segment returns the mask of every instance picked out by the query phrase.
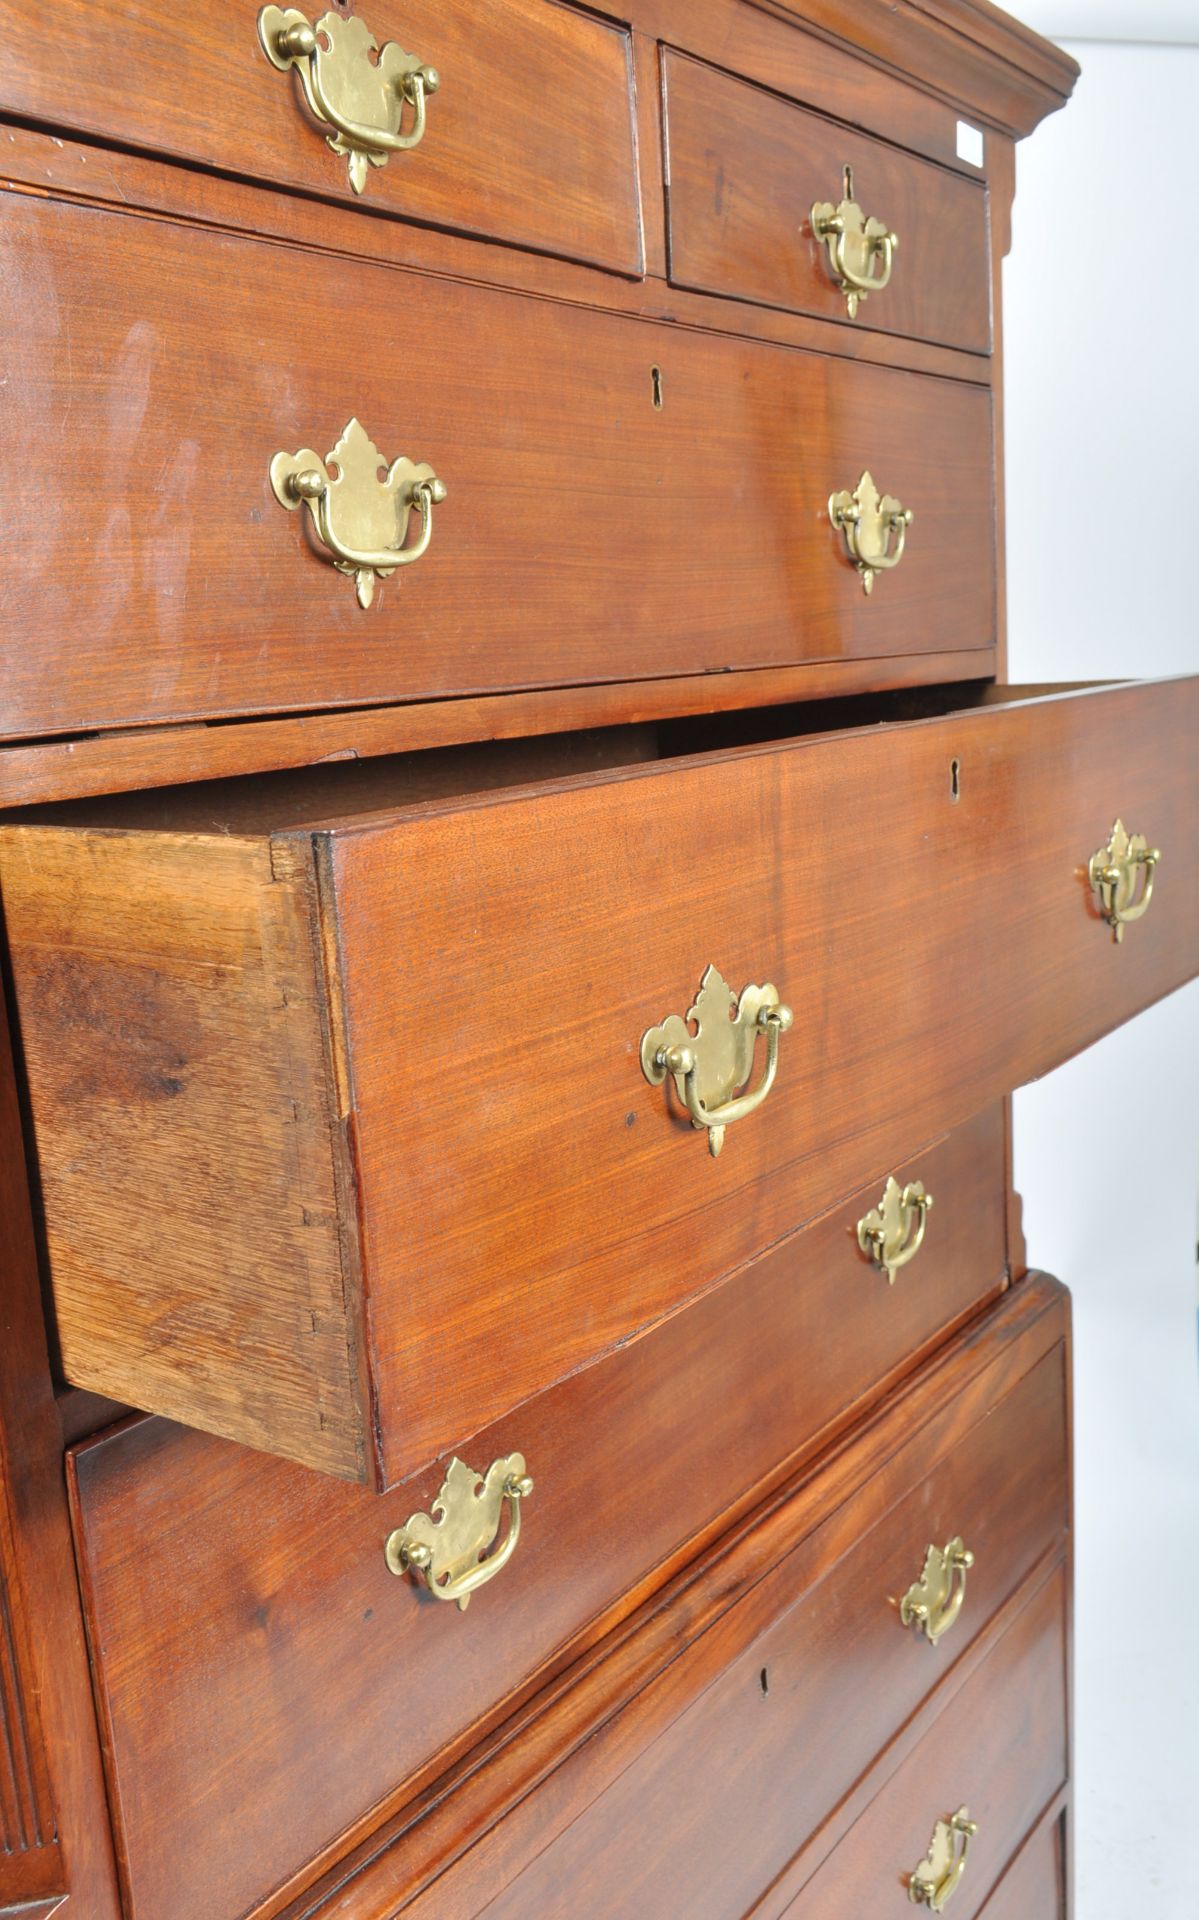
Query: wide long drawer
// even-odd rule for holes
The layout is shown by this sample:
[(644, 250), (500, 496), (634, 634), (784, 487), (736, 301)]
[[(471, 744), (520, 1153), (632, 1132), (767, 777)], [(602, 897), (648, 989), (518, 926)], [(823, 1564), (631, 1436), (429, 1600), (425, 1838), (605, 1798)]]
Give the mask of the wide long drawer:
[[(133, 17), (127, 0), (63, 0), (51, 10), (0, 0), (0, 111), (255, 178), (265, 185), (299, 190), (564, 255), (634, 276), (642, 269), (642, 252), (629, 35), (564, 0), (371, 0), (353, 20), (318, 4), (308, 9), (262, 8), (247, 0), (205, 0), (188, 9), (138, 6)], [(409, 64), (434, 69), (442, 83), (426, 101), (425, 131), (416, 147), (350, 166), (358, 141), (329, 151), (337, 129), (319, 120), (305, 99), (304, 76), (336, 113), (411, 140), (417, 102), (403, 97)], [(320, 51), (279, 72), (266, 48), (306, 20), (319, 29)], [(322, 344), (349, 346), (350, 330), (334, 323), (331, 309)], [(370, 223), (363, 224), (362, 250), (372, 249)], [(386, 49), (375, 66), (371, 39)]]
[[(436, 1491), (438, 1476), (380, 1498), (159, 1421), (144, 1421), (76, 1449), (71, 1468), (77, 1535), (131, 1920), (232, 1920), (378, 1822), (387, 1805), (412, 1801), (416, 1773), (457, 1757), (472, 1722), (506, 1716), (549, 1654), (617, 1599), (626, 1614), (683, 1536), (735, 1507), (811, 1426), (804, 1382), (822, 1363), (803, 1342), (793, 1303), (823, 1278), (797, 1248), (791, 1270), (777, 1257), (638, 1343), (521, 1410), (465, 1451), (472, 1466), (521, 1447), (535, 1481), (515, 1553), (465, 1610), (434, 1604), (410, 1576), (398, 1582), (385, 1566), (384, 1540)], [(895, 1410), (843, 1454), (838, 1467), (778, 1510), (749, 1574), (716, 1576), (723, 1607), (740, 1587), (755, 1594), (707, 1642), (721, 1675), (709, 1689), (684, 1675), (688, 1709), (597, 1815), (611, 1845), (641, 1858), (627, 1885), (656, 1914), (655, 1885), (712, 1886), (715, 1904), (671, 1909), (737, 1914), (760, 1887), (771, 1847), (782, 1861), (972, 1642), (1059, 1535), (1067, 1517), (1067, 1441), (1061, 1307), (1025, 1287), (899, 1397)], [(935, 1642), (901, 1620), (901, 1597), (924, 1580), (926, 1553), (962, 1535), (974, 1564), (954, 1571), (929, 1616)], [(699, 1759), (692, 1812), (645, 1841), (657, 1767), (684, 1751)], [(703, 1810), (722, 1792), (730, 1811), (754, 1805), (762, 1842), (713, 1868), (724, 1841)], [(685, 1594), (662, 1615), (671, 1657), (696, 1629), (696, 1602)], [(707, 1834), (690, 1866), (684, 1862), (690, 1818)], [(871, 1313), (859, 1299), (854, 1316), (868, 1342)]]
[[(1026, 699), (916, 721), (635, 766), (529, 788), (414, 798), (498, 772), (467, 756), (316, 780), (192, 794), (160, 795), (0, 831), (0, 866), (64, 1365), (75, 1382), (347, 1475), (391, 1484), (700, 1291), (1012, 1087), (1039, 1074), (1189, 977), (1199, 964), (1199, 679)], [(1087, 875), (1119, 816), (1162, 854), (1149, 908), (1117, 943)], [(688, 1086), (701, 1123), (753, 1075), (757, 1094), (773, 1048), (778, 1078), (758, 1111), (732, 1120), (718, 1158), (681, 1108)], [(713, 1031), (690, 1076), (664, 1078), (658, 1057), (697, 1037), (682, 1019), (692, 1007)], [(768, 981), (796, 1015), (789, 1034), (761, 991), (731, 1037), (731, 992)], [(380, 811), (329, 819), (338, 797)], [(289, 824), (322, 801), (325, 823)], [(1134, 863), (1131, 902), (1148, 880)]]
[[(996, 635), (991, 393), (985, 388), (663, 325), (219, 233), (15, 195), (3, 200), (0, 335), (12, 363), (10, 425), (24, 452), (4, 509), (13, 534), (5, 605), (22, 644), (9, 654), (0, 699), (0, 734), (12, 736), (748, 668), (992, 648)], [(829, 501), (859, 489), (865, 472), (914, 515), (898, 564), (866, 595)], [(858, 544), (880, 555), (898, 541), (874, 516)], [(65, 461), (58, 426), (65, 407), (84, 460)], [(321, 499), (295, 492), (307, 475)]]

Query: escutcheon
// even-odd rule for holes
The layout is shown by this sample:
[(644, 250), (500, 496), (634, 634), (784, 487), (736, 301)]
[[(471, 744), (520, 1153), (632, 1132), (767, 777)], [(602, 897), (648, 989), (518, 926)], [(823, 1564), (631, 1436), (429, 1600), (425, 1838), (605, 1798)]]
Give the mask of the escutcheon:
[(896, 1272), (914, 1258), (923, 1243), (928, 1212), (933, 1207), (933, 1199), (920, 1180), (911, 1181), (901, 1189), (893, 1176), (888, 1176), (879, 1205), (869, 1211), (858, 1221), (856, 1231), (859, 1247), (886, 1276), (893, 1285)]
[[(270, 482), (278, 502), (290, 512), (307, 503), (318, 537), (339, 570), (355, 576), (357, 600), (365, 610), (372, 602), (377, 581), (420, 558), (430, 546), (433, 506), (445, 500), (447, 491), (430, 466), (400, 456), (389, 467), (356, 418), (352, 418), (324, 461), (309, 448), (293, 454), (277, 452), (270, 463)], [(420, 529), (416, 540), (405, 546), (411, 512), (419, 513)]]
[[(419, 1511), (388, 1537), (384, 1548), (388, 1567), (395, 1575), (414, 1574), (438, 1600), (453, 1601), (464, 1612), (473, 1593), (503, 1570), (519, 1542), (522, 1503), (534, 1490), (521, 1453), (514, 1453), (494, 1461), (483, 1477), (455, 1457), (451, 1462), (441, 1488), (428, 1513)], [(508, 1531), (501, 1545), (496, 1545), (504, 1507), (508, 1512)]]
[[(706, 1129), (710, 1153), (715, 1156), (721, 1152), (726, 1127), (761, 1106), (776, 1080), (779, 1038), (792, 1025), (792, 1011), (781, 1003), (774, 985), (746, 985), (738, 999), (715, 967), (707, 966), (695, 1001), (685, 1016), (672, 1015), (643, 1034), (640, 1047), (641, 1069), (652, 1086), (661, 1085), (669, 1072), (695, 1129)], [(762, 1078), (751, 1092), (732, 1097), (749, 1081), (758, 1034), (766, 1035), (766, 1061)]]
[(865, 470), (853, 492), (841, 491), (830, 496), (828, 510), (832, 525), (843, 533), (849, 555), (856, 565), (866, 594), (872, 593), (875, 573), (896, 567), (903, 557), (907, 530), (913, 519), (913, 511), (888, 493), (881, 496), (870, 472)]
[(903, 1627), (913, 1626), (934, 1645), (956, 1622), (965, 1599), (967, 1573), (974, 1563), (973, 1553), (967, 1549), (961, 1536), (954, 1536), (942, 1549), (932, 1544), (928, 1545), (922, 1575), (907, 1591), (900, 1602), (899, 1616)]
[[(361, 18), (326, 11), (312, 26), (301, 11), (268, 6), (258, 16), (259, 39), (271, 64), (284, 73), (291, 67), (298, 73), (308, 107), (323, 129), (330, 149), (347, 158), (350, 183), (355, 194), (362, 194), (370, 167), (382, 167), (393, 153), (411, 150), (421, 142), (426, 128), (426, 98), (440, 86), (439, 72), (390, 42), (381, 47)], [(405, 131), (406, 110), (411, 120)]]
[(1140, 919), (1147, 910), (1152, 899), (1156, 866), (1161, 860), (1160, 850), (1148, 846), (1144, 836), (1128, 834), (1121, 820), (1117, 817), (1107, 844), (1093, 854), (1089, 863), (1090, 882), (1099, 899), (1103, 916), (1113, 931), (1115, 942), (1122, 942), (1125, 925)]
[(977, 1823), (970, 1820), (967, 1807), (962, 1806), (948, 1820), (938, 1819), (926, 1857), (911, 1873), (908, 1886), (909, 1900), (939, 1913), (947, 1906), (965, 1873), (969, 1843), (977, 1831)]
[(830, 275), (845, 296), (849, 317), (855, 319), (860, 302), (871, 293), (881, 292), (889, 283), (899, 236), (876, 217), (866, 217), (855, 199), (852, 167), (843, 168), (843, 196), (839, 204), (814, 203), (810, 216), (812, 232), (827, 248)]

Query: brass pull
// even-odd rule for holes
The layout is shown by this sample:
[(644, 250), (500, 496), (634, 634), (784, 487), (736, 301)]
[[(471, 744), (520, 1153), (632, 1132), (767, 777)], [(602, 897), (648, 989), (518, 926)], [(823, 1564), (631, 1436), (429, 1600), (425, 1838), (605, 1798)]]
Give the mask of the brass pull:
[(849, 555), (856, 565), (866, 594), (871, 594), (875, 573), (896, 567), (903, 557), (907, 530), (914, 518), (912, 509), (903, 507), (899, 500), (889, 495), (880, 495), (868, 469), (863, 473), (854, 492), (841, 491), (830, 496), (828, 510), (832, 525), (844, 534)]
[[(709, 1149), (714, 1158), (721, 1152), (726, 1127), (754, 1111), (768, 1096), (776, 1076), (780, 1035), (792, 1026), (791, 1009), (781, 1004), (774, 985), (746, 985), (738, 1000), (714, 966), (706, 968), (696, 1000), (684, 1018), (673, 1014), (641, 1036), (640, 1053), (642, 1069), (651, 1086), (661, 1085), (669, 1072), (695, 1128), (707, 1129)], [(749, 1080), (758, 1033), (766, 1034), (766, 1060), (763, 1076), (753, 1091), (732, 1097)]]
[[(361, 18), (326, 11), (312, 26), (299, 10), (267, 5), (259, 15), (257, 32), (267, 57), (278, 71), (297, 70), (309, 110), (322, 126), (333, 129), (325, 136), (332, 151), (347, 157), (350, 185), (360, 195), (368, 177), (368, 166), (383, 167), (391, 154), (416, 148), (426, 132), (426, 97), (439, 89), (439, 73), (390, 41), (381, 48)], [(411, 108), (411, 125), (407, 133), (401, 129), (406, 108)]]
[(830, 276), (845, 295), (849, 317), (855, 319), (860, 302), (873, 292), (880, 292), (889, 284), (899, 237), (876, 217), (866, 218), (855, 200), (852, 168), (847, 165), (843, 171), (843, 197), (839, 204), (814, 203), (810, 216), (813, 234), (827, 246)]
[(1152, 899), (1156, 866), (1162, 857), (1159, 849), (1149, 847), (1143, 835), (1129, 835), (1117, 817), (1107, 844), (1092, 855), (1089, 864), (1090, 883), (1100, 900), (1103, 916), (1112, 929), (1116, 943), (1122, 942), (1125, 925), (1138, 920), (1147, 910)]
[(967, 1571), (974, 1565), (974, 1556), (960, 1536), (955, 1536), (942, 1548), (928, 1545), (921, 1577), (907, 1590), (900, 1603), (899, 1616), (903, 1627), (913, 1626), (934, 1645), (956, 1622), (965, 1599)]
[[(278, 451), (270, 463), (270, 482), (278, 502), (290, 512), (306, 501), (319, 539), (340, 571), (355, 575), (357, 600), (364, 609), (371, 605), (377, 581), (422, 557), (431, 540), (433, 506), (445, 500), (447, 491), (430, 466), (399, 457), (389, 466), (384, 479), (378, 478), (386, 463), (355, 417), (324, 461), (309, 448), (292, 455)], [(404, 545), (410, 514), (415, 509), (420, 514), (420, 534), (410, 545)]]
[[(513, 1556), (520, 1536), (522, 1502), (534, 1491), (521, 1454), (517, 1453), (494, 1461), (483, 1477), (456, 1458), (451, 1461), (441, 1488), (429, 1512), (415, 1512), (404, 1526), (392, 1532), (385, 1544), (387, 1566), (395, 1575), (414, 1574), (437, 1600), (452, 1601), (464, 1612), (473, 1593), (496, 1576)], [(504, 1505), (508, 1511), (508, 1531), (500, 1547), (495, 1546)]]
[(893, 1176), (888, 1176), (879, 1206), (868, 1211), (858, 1222), (856, 1230), (859, 1247), (887, 1277), (889, 1284), (893, 1284), (896, 1272), (914, 1258), (923, 1243), (928, 1213), (933, 1205), (933, 1197), (927, 1193), (920, 1179), (910, 1182), (901, 1190)]
[(924, 1905), (936, 1912), (942, 1912), (955, 1892), (966, 1870), (969, 1843), (977, 1831), (977, 1823), (972, 1821), (964, 1805), (948, 1820), (938, 1820), (927, 1855), (910, 1876), (908, 1886), (909, 1901)]

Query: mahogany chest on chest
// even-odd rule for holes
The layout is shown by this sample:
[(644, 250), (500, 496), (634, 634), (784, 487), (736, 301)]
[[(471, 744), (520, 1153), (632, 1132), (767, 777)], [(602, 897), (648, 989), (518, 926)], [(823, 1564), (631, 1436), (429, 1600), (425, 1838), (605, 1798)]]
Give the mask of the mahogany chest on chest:
[(1004, 680), (1000, 282), (1019, 139), (1070, 94), (1073, 62), (983, 0), (335, 0), (329, 10), (0, 0), (0, 309), (10, 441), (0, 718), (0, 875), (9, 1020), (3, 1045), (0, 1402), (0, 1910), (94, 1920), (766, 1920), (884, 1920), (912, 1905), (990, 1920), (1066, 1920), (1071, 1908), (1069, 1322), (1064, 1288), (1027, 1268), (1011, 1175), (1009, 1094), (1186, 980), (1199, 967), (1199, 681), (1017, 689)]

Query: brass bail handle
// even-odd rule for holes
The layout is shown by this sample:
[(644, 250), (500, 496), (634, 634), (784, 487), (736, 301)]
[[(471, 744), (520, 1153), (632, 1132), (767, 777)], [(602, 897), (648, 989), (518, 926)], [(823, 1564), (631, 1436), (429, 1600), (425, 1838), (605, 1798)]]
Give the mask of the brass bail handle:
[[(339, 570), (355, 577), (358, 602), (364, 609), (372, 603), (377, 581), (423, 557), (432, 538), (433, 508), (447, 498), (447, 488), (430, 466), (400, 456), (389, 467), (356, 418), (352, 418), (324, 461), (311, 449), (275, 453), (268, 470), (275, 498), (289, 512), (306, 503), (319, 541)], [(420, 522), (416, 539), (407, 542), (410, 517), (415, 510)]]
[(809, 215), (814, 236), (826, 245), (830, 275), (845, 296), (849, 318), (856, 318), (859, 305), (869, 294), (883, 291), (890, 281), (899, 236), (877, 217), (866, 217), (854, 197), (853, 169), (847, 164), (843, 170), (843, 196), (839, 204), (814, 202)]
[(893, 1284), (897, 1272), (914, 1258), (923, 1244), (928, 1214), (935, 1202), (920, 1180), (911, 1181), (901, 1189), (893, 1176), (889, 1175), (879, 1205), (869, 1210), (857, 1223), (856, 1232), (859, 1249), (887, 1276), (889, 1284)]
[[(640, 1055), (643, 1073), (652, 1086), (661, 1085), (669, 1072), (695, 1129), (706, 1130), (711, 1156), (720, 1155), (727, 1126), (759, 1109), (773, 1087), (777, 1071), (780, 1036), (792, 1025), (792, 1011), (780, 1002), (774, 985), (747, 986), (737, 998), (714, 966), (706, 968), (696, 1000), (684, 1018), (673, 1014), (641, 1036)], [(756, 1040), (761, 1033), (766, 1037), (766, 1059), (761, 1079), (749, 1092), (738, 1093), (751, 1076)]]
[(970, 1819), (968, 1809), (963, 1805), (947, 1820), (938, 1820), (927, 1855), (910, 1876), (908, 1886), (909, 1901), (921, 1904), (938, 1913), (945, 1909), (965, 1874), (970, 1841), (978, 1831), (978, 1824)]
[(1149, 847), (1143, 835), (1129, 835), (1121, 819), (1117, 817), (1107, 843), (1091, 856), (1088, 870), (1091, 885), (1098, 897), (1103, 917), (1111, 928), (1116, 942), (1122, 942), (1125, 926), (1139, 920), (1147, 910), (1152, 900), (1156, 868), (1161, 859), (1160, 849)]
[(952, 1628), (958, 1618), (965, 1600), (967, 1574), (974, 1564), (974, 1557), (959, 1534), (939, 1549), (934, 1543), (928, 1546), (921, 1576), (905, 1593), (900, 1603), (899, 1618), (904, 1627), (913, 1627), (934, 1645)]
[(898, 566), (904, 554), (907, 531), (914, 517), (913, 511), (890, 494), (881, 494), (870, 472), (865, 470), (854, 490), (834, 493), (829, 498), (828, 509), (831, 525), (843, 534), (849, 556), (856, 566), (866, 595), (872, 593), (875, 574)]
[[(384, 1555), (390, 1571), (398, 1576), (412, 1573), (436, 1600), (454, 1602), (464, 1612), (472, 1594), (499, 1574), (515, 1553), (520, 1538), (522, 1504), (534, 1490), (522, 1454), (516, 1453), (494, 1461), (485, 1475), (480, 1475), (457, 1458), (452, 1460), (441, 1488), (428, 1512), (417, 1512), (387, 1538)], [(505, 1508), (509, 1527), (501, 1545), (495, 1546)]]
[[(327, 12), (312, 25), (298, 9), (268, 6), (259, 13), (258, 31), (263, 50), (277, 71), (296, 70), (310, 111), (327, 132), (327, 142), (334, 152), (346, 156), (352, 191), (362, 193), (370, 166), (383, 167), (391, 155), (418, 147), (426, 131), (426, 98), (438, 90), (439, 72), (390, 41), (381, 47), (360, 17)], [(403, 128), (407, 109), (412, 123)]]

